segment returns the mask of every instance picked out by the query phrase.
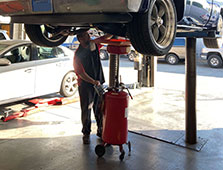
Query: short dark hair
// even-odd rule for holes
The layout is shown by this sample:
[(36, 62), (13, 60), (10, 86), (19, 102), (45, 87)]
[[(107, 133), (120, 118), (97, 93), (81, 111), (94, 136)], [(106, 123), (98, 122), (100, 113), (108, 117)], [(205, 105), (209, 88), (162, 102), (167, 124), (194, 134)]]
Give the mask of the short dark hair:
[(90, 29), (80, 29), (78, 30), (77, 31), (77, 38), (79, 41), (79, 38), (82, 38), (84, 34), (85, 33)]
[(77, 34), (77, 38), (78, 40), (83, 37), (84, 33), (88, 32), (86, 31), (82, 32)]

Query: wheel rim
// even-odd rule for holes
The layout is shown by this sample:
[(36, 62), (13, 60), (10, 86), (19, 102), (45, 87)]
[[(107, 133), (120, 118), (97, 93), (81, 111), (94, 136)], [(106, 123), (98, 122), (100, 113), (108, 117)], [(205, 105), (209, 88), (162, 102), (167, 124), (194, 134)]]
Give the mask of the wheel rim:
[(168, 62), (171, 64), (175, 64), (177, 60), (176, 57), (175, 57), (171, 55), (171, 56), (168, 57)]
[(212, 66), (216, 67), (217, 66), (219, 65), (219, 60), (216, 58), (211, 58), (210, 62)]
[(58, 28), (45, 25), (40, 25), (40, 28), (44, 38), (48, 40), (49, 41), (53, 42), (57, 42), (61, 40), (62, 38), (63, 40), (64, 35), (60, 34), (62, 33), (60, 29)]
[(160, 47), (161, 48), (166, 48), (172, 41), (174, 37), (175, 32), (174, 32), (176, 24), (175, 20), (174, 9), (172, 5), (171, 1), (167, 0), (156, 0), (152, 5), (152, 9), (150, 18), (150, 22), (151, 32), (153, 36), (152, 37), (156, 45)]
[(76, 73), (69, 73), (66, 78), (65, 80), (64, 87), (65, 90), (68, 95), (73, 95), (77, 90), (77, 78), (75, 74)]

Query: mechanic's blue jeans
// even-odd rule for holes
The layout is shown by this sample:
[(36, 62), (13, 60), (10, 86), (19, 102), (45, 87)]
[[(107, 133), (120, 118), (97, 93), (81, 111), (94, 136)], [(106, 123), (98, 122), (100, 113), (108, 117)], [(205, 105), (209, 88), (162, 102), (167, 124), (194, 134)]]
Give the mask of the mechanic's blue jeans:
[(82, 83), (78, 88), (80, 100), (81, 112), (82, 128), (82, 133), (85, 134), (90, 134), (91, 130), (91, 111), (93, 107), (95, 118), (97, 123), (98, 129), (101, 129), (102, 125), (102, 115), (100, 111), (100, 109), (98, 109), (98, 96), (95, 91), (93, 86), (86, 83)]

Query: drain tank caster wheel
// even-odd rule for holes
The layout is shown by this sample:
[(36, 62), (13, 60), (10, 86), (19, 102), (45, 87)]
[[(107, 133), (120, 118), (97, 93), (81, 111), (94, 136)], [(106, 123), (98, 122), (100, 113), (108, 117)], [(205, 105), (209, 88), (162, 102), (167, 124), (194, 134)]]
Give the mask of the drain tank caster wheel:
[(96, 153), (98, 157), (102, 157), (105, 153), (105, 147), (102, 145), (97, 145), (95, 148), (95, 153)]
[(125, 155), (125, 151), (123, 150), (119, 157), (120, 161), (123, 161)]

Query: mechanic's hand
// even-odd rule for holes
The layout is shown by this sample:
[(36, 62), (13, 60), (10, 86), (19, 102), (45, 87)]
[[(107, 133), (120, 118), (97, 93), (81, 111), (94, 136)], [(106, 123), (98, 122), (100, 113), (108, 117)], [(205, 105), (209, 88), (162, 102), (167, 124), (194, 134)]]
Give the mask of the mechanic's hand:
[(100, 85), (100, 81), (96, 80), (94, 81), (94, 85), (99, 86)]

